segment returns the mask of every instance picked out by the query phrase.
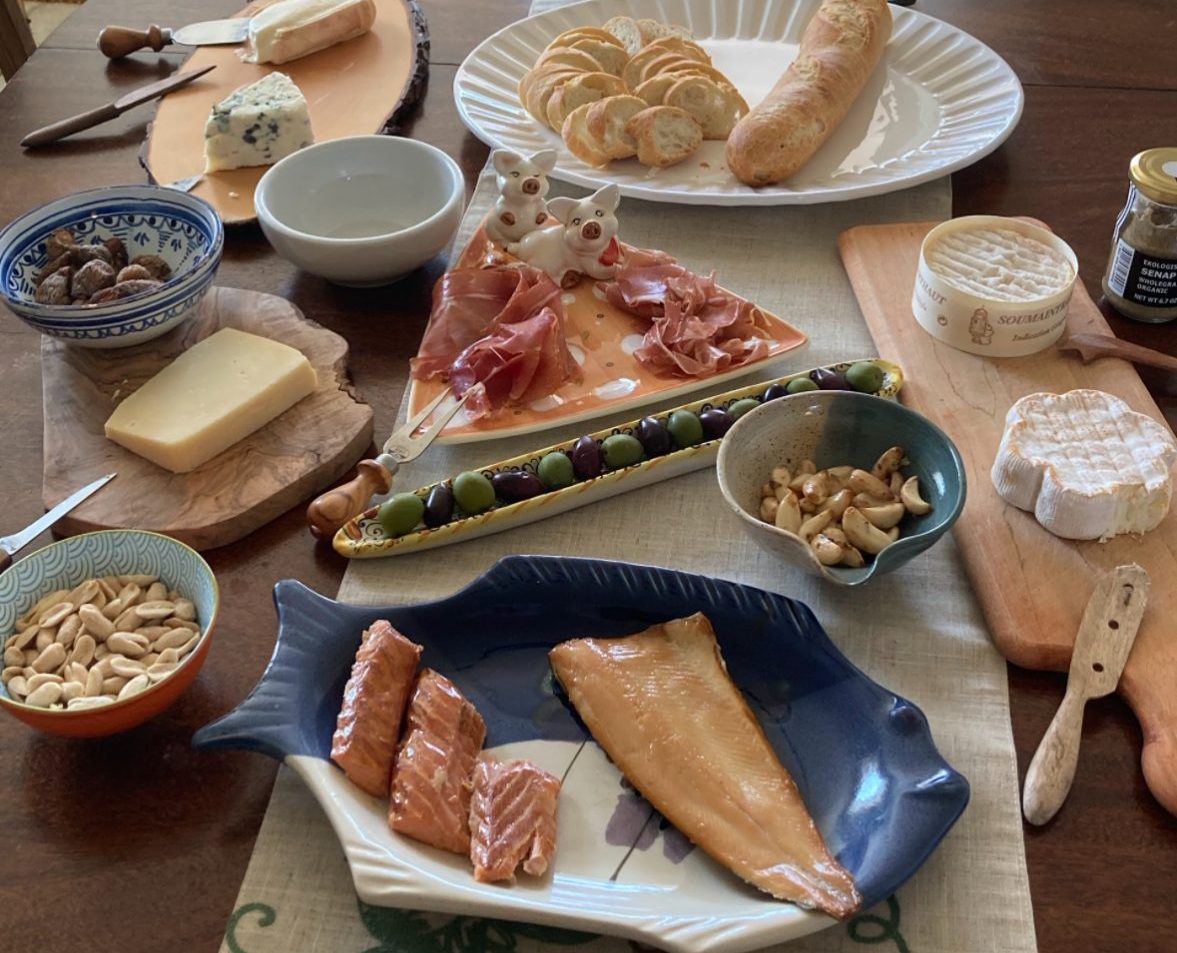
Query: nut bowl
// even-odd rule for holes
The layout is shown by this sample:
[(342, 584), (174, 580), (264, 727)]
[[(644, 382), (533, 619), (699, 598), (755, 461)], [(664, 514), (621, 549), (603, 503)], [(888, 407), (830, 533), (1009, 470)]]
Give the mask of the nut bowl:
[[(815, 572), (838, 585), (855, 586), (897, 568), (929, 547), (947, 531), (962, 512), (966, 493), (966, 478), (962, 458), (950, 438), (924, 417), (896, 402), (869, 395), (840, 391), (809, 391), (766, 402), (737, 421), (722, 442), (716, 464), (720, 490), (742, 528), (762, 549), (795, 566)], [(900, 536), (875, 556), (867, 556), (864, 566), (823, 565), (810, 545), (799, 536), (760, 519), (761, 490), (776, 466), (786, 466), (795, 474), (803, 460), (812, 460), (818, 470), (849, 465), (869, 472), (881, 455), (895, 445), (905, 449), (907, 462), (900, 469), (904, 477), (918, 476), (918, 490), (931, 509), (924, 515), (906, 515), (898, 525)]]
[[(41, 333), (87, 348), (119, 348), (141, 343), (160, 336), (194, 313), (211, 285), (221, 259), (224, 238), (222, 222), (213, 208), (199, 198), (165, 187), (143, 185), (106, 187), (74, 193), (29, 211), (0, 230), (0, 295), (11, 312)], [(108, 303), (51, 305), (36, 302), (37, 276), (48, 264), (48, 237), (58, 229), (70, 229), (80, 245), (114, 237), (121, 238), (131, 258), (150, 254), (163, 259), (171, 267), (171, 274), (161, 287)]]
[[(170, 537), (138, 530), (109, 530), (80, 535), (48, 545), (16, 563), (0, 576), (0, 636), (5, 648), (4, 678), (0, 682), (0, 706), (30, 726), (55, 735), (82, 737), (106, 736), (137, 726), (168, 708), (193, 680), (206, 658), (219, 608), (219, 590), (211, 568), (197, 552)], [(137, 692), (92, 708), (51, 707), (28, 703), (22, 694), (9, 688), (16, 677), (31, 678), (29, 653), (45, 652), (35, 640), (18, 649), (18, 636), (29, 631), (27, 617), (37, 604), (56, 592), (52, 605), (59, 607), (73, 595), (79, 604), (57, 612), (65, 617), (52, 627), (55, 643), (68, 644), (67, 659), (87, 634), (100, 646), (113, 644), (114, 634), (104, 638), (82, 608), (90, 600), (80, 591), (87, 580), (128, 575), (157, 578), (169, 589), (174, 589), (192, 603), (197, 641), (186, 649), (173, 668)], [(54, 658), (37, 667), (40, 672), (64, 677), (63, 665), (50, 665)], [(68, 618), (77, 613), (84, 623), (66, 635)], [(15, 654), (22, 650), (27, 655), (18, 667)], [(44, 619), (48, 604), (38, 613)]]

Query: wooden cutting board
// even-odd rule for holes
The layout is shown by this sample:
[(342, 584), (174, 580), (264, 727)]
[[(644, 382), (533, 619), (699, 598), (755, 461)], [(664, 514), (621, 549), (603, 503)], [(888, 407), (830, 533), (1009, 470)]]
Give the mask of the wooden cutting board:
[[(152, 181), (166, 184), (203, 173), (204, 128), (212, 105), (238, 89), (278, 69), (290, 77), (306, 97), (315, 142), (386, 131), (401, 111), (414, 105), (420, 95), (428, 68), (428, 41), (424, 17), (416, 0), (377, 0), (377, 18), (370, 33), (281, 65), (243, 63), (239, 46), (207, 46), (195, 48), (183, 67), (186, 71), (215, 64), (217, 69), (186, 87), (161, 99), (141, 157)], [(190, 192), (212, 203), (226, 224), (254, 221), (253, 192), (267, 166), (221, 171), (204, 176)], [(258, 0), (237, 13), (238, 18), (251, 16), (277, 0)]]
[[(1066, 671), (1084, 609), (1100, 574), (1121, 564), (1138, 563), (1151, 575), (1151, 599), (1118, 690), (1140, 719), (1145, 741), (1141, 765), (1152, 793), (1172, 814), (1177, 811), (1177, 506), (1158, 528), (1141, 537), (1121, 536), (1106, 543), (1061, 540), (1046, 531), (1028, 514), (1006, 504), (996, 493), (989, 475), (1003, 431), (1006, 411), (1018, 399), (1033, 392), (1063, 392), (1076, 388), (1093, 388), (1113, 394), (1164, 424), (1165, 420), (1130, 363), (1109, 358), (1086, 365), (1052, 347), (1033, 356), (1001, 359), (985, 358), (952, 349), (926, 334), (912, 316), (911, 297), (920, 244), (934, 223), (854, 227), (839, 238), (843, 260), (879, 353), (902, 364), (908, 375), (901, 399), (943, 427), (964, 457), (969, 483), (966, 507), (953, 532), (997, 647), (1010, 662), (1031, 669)], [(1077, 283), (1067, 318), (1069, 333), (1111, 331), (1081, 283)]]
[[(71, 535), (97, 529), (132, 527), (166, 533), (202, 551), (236, 541), (334, 482), (351, 468), (371, 443), (373, 410), (352, 393), (346, 373), (348, 346), (342, 337), (305, 318), (297, 308), (278, 296), (236, 289), (212, 288), (204, 300), (201, 313), (160, 338), (134, 347), (106, 350), (73, 347), (48, 337), (43, 338), (44, 461), (43, 498), (47, 508), (102, 474), (115, 471), (119, 476), (56, 525), (57, 533)], [(183, 351), (224, 326), (279, 340), (303, 352), (319, 375), (317, 390), (261, 429), (189, 474), (174, 474), (105, 439), (102, 427), (119, 400), (131, 393)]]

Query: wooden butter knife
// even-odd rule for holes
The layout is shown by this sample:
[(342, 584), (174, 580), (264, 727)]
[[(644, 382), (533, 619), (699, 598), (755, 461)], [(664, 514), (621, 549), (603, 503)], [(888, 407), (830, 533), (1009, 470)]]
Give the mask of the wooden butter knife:
[(1023, 812), (1027, 821), (1036, 825), (1044, 824), (1056, 814), (1069, 792), (1076, 771), (1084, 708), (1088, 700), (1108, 695), (1116, 689), (1144, 613), (1149, 591), (1150, 577), (1142, 567), (1134, 564), (1119, 567), (1100, 578), (1088, 603), (1074, 645), (1065, 695), (1028, 768), (1023, 789)]
[(215, 64), (200, 69), (174, 75), (128, 93), (113, 102), (34, 131), (21, 140), (21, 145), (27, 148), (45, 145), (113, 119), (126, 111), (188, 84), (215, 68)]

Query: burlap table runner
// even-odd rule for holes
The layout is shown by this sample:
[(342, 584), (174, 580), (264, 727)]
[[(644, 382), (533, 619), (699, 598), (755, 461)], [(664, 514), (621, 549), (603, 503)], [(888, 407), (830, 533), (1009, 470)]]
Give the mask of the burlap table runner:
[[(404, 557), (353, 562), (338, 593), (340, 601), (375, 604), (422, 601), (445, 596), (468, 583), (503, 555), (521, 553), (561, 554), (620, 559), (703, 573), (784, 593), (809, 604), (842, 651), (871, 677), (917, 704), (926, 713), (940, 751), (972, 784), (972, 799), (964, 815), (918, 874), (883, 904), (849, 922), (787, 945), (789, 953), (828, 953), (872, 945), (905, 953), (1019, 953), (1036, 949), (1025, 863), (1004, 662), (991, 645), (951, 538), (864, 590), (845, 591), (771, 560), (743, 537), (721, 498), (711, 469), (601, 502), (581, 510), (480, 540)], [(751, 209), (671, 206), (624, 199), (619, 212), (622, 235), (629, 243), (668, 250), (697, 271), (715, 270), (722, 283), (799, 326), (811, 337), (810, 347), (746, 378), (748, 382), (819, 364), (875, 353), (838, 256), (836, 238), (843, 229), (858, 224), (947, 218), (952, 210), (948, 179), (867, 200), (821, 206)], [(222, 945), (223, 953), (525, 953), (569, 949), (595, 953), (626, 953), (630, 943), (524, 925), (368, 907), (357, 899), (341, 849), (320, 809), (293, 773), (282, 768)], [(414, 487), (583, 432), (583, 424), (536, 436), (432, 449), (398, 480), (397, 489)], [(494, 178), (484, 172), (455, 244), (459, 249), (494, 199)]]

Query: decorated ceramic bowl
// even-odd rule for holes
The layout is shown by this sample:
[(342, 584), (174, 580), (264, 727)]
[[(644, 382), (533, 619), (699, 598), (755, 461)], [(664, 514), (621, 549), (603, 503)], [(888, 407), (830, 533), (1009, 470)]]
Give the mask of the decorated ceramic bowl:
[(36, 707), (19, 700), (0, 683), (0, 706), (22, 721), (42, 731), (63, 736), (90, 737), (109, 735), (137, 726), (168, 708), (192, 682), (207, 656), (219, 607), (219, 590), (212, 570), (196, 551), (170, 537), (138, 530), (109, 530), (80, 535), (54, 543), (18, 561), (0, 576), (0, 638), (8, 650), (19, 618), (50, 592), (73, 589), (89, 578), (117, 575), (151, 575), (188, 598), (194, 605), (201, 638), (168, 675), (137, 694), (94, 708), (77, 709)]
[[(964, 507), (967, 481), (961, 456), (947, 435), (923, 416), (899, 404), (868, 395), (839, 391), (810, 391), (766, 402), (737, 421), (718, 448), (717, 473), (720, 489), (743, 531), (760, 547), (792, 565), (818, 573), (836, 584), (854, 587), (893, 570), (928, 548), (952, 526)], [(858, 568), (822, 565), (811, 546), (798, 536), (760, 518), (761, 489), (777, 466), (787, 466), (795, 474), (803, 460), (812, 460), (818, 470), (847, 465), (869, 471), (882, 454), (895, 445), (905, 449), (908, 462), (900, 468), (905, 477), (918, 476), (921, 498), (930, 505), (930, 512), (918, 516), (907, 514), (898, 525), (900, 537)]]
[[(211, 285), (220, 262), (224, 238), (222, 222), (214, 209), (201, 199), (173, 189), (146, 185), (106, 187), (74, 193), (28, 212), (0, 230), (0, 294), (10, 311), (43, 334), (89, 348), (117, 348), (150, 341), (193, 314)], [(131, 259), (141, 255), (157, 255), (171, 267), (171, 276), (160, 288), (120, 300), (97, 305), (47, 305), (35, 301), (37, 275), (48, 265), (47, 240), (56, 229), (71, 229), (79, 245), (114, 237), (121, 238)]]

